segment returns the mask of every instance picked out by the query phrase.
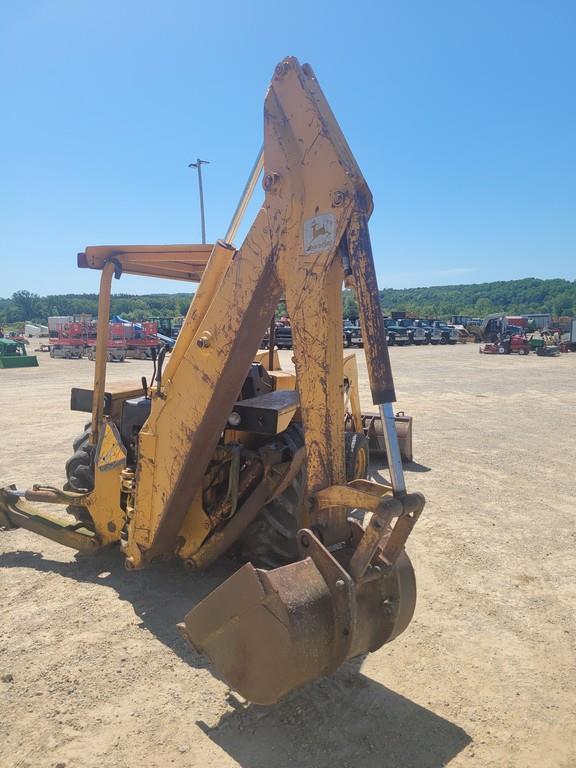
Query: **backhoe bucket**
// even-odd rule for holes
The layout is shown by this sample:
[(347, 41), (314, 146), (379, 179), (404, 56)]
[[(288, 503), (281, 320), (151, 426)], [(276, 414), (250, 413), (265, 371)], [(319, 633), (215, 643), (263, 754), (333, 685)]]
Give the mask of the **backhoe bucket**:
[[(362, 425), (365, 433), (369, 440), (370, 452), (375, 455), (380, 454), (386, 454), (386, 449), (382, 421), (380, 416), (376, 414), (362, 414)], [(413, 458), (412, 439), (412, 417), (407, 415), (403, 412), (399, 412), (395, 414), (394, 419), (399, 448), (402, 459), (408, 462), (412, 462)]]
[(289, 692), (324, 675), (331, 674), (346, 660), (375, 650), (401, 633), (408, 625), (413, 615), (416, 598), (415, 578), (411, 563), (403, 550), (392, 568), (370, 568), (365, 578), (355, 583), (348, 573), (309, 531), (301, 531), (299, 535), (315, 552), (312, 557), (269, 571), (257, 569), (248, 563), (188, 613), (180, 629), (195, 649), (209, 658), (218, 676), (249, 701), (260, 704), (272, 704)]

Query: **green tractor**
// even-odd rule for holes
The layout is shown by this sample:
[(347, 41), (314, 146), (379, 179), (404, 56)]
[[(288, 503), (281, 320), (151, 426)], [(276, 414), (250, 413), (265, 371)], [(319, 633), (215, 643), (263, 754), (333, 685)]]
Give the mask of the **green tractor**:
[(27, 354), (25, 342), (8, 338), (0, 338), (0, 369), (4, 368), (37, 367), (38, 363), (36, 356)]

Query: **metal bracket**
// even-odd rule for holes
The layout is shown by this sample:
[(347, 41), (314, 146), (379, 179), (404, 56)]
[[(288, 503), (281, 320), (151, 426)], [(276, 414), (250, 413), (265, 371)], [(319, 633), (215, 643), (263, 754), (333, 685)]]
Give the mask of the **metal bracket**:
[[(424, 495), (417, 493), (407, 494), (398, 498), (391, 495), (393, 489), (389, 486), (360, 479), (352, 481), (345, 486), (332, 486), (316, 493), (315, 500), (319, 510), (331, 507), (359, 508), (373, 513), (369, 523), (361, 536), (356, 528), (352, 529), (352, 536), (355, 547), (349, 566), (350, 575), (356, 584), (363, 578), (377, 555), (380, 566), (393, 567), (423, 509), (425, 502)], [(393, 528), (389, 527), (395, 517), (396, 521)]]
[(401, 498), (402, 506), (402, 511), (398, 518), (394, 527), (385, 541), (381, 554), (380, 559), (386, 566), (391, 567), (395, 564), (398, 557), (404, 548), (406, 541), (422, 512), (425, 503), (425, 499), (423, 495), (417, 492), (409, 494)]
[(299, 550), (303, 559), (309, 557), (314, 564), (324, 580), (331, 595), (334, 619), (334, 646), (330, 665), (325, 674), (332, 674), (349, 656), (353, 638), (356, 630), (356, 619), (357, 615), (355, 586), (351, 577), (309, 529), (301, 529), (297, 536)]
[(23, 500), (24, 493), (17, 491), (13, 486), (0, 490), (0, 527), (11, 528), (24, 528), (66, 546), (85, 552), (95, 552), (101, 545), (100, 539), (80, 523), (70, 525), (60, 519), (54, 518), (46, 514), (38, 513)]

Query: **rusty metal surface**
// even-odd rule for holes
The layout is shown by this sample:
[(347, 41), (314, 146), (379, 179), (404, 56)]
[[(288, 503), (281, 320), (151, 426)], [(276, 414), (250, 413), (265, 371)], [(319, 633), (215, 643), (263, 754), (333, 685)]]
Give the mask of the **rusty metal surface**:
[(349, 657), (351, 646), (356, 629), (357, 619), (356, 592), (354, 581), (351, 576), (323, 545), (316, 537), (311, 530), (305, 529), (298, 532), (298, 545), (302, 559), (309, 557), (322, 577), (330, 594), (332, 614), (331, 626), (333, 635), (332, 650), (323, 674), (331, 674)]
[[(260, 704), (272, 704), (287, 693), (332, 671), (341, 663), (343, 650), (348, 659), (375, 650), (398, 635), (408, 626), (415, 607), (416, 595), (414, 573), (409, 560), (403, 552), (395, 568), (377, 578), (364, 581), (352, 586), (347, 598), (355, 605), (356, 617), (352, 625), (345, 618), (351, 615), (345, 604), (336, 603), (323, 575), (311, 557), (266, 573), (247, 564), (186, 615), (183, 626), (183, 634), (199, 652), (208, 656), (217, 674), (248, 700)], [(338, 643), (337, 628), (351, 631)]]
[(378, 404), (394, 402), (396, 397), (378, 288), (366, 216), (360, 209), (355, 211), (351, 218), (347, 233), (348, 254), (358, 305), (360, 322), (364, 341), (365, 352), (373, 403)]
[[(302, 514), (310, 528), (297, 534), (303, 560), (266, 572), (247, 564), (185, 616), (183, 632), (196, 649), (206, 654), (226, 681), (249, 700), (268, 705), (297, 687), (335, 670), (343, 661), (376, 649), (406, 629), (413, 615), (416, 597), (414, 573), (403, 547), (423, 508), (424, 498), (416, 494), (392, 499), (390, 488), (360, 481), (345, 485), (342, 326), (341, 286), (345, 274), (352, 278), (359, 303), (372, 396), (375, 404), (389, 404), (395, 397), (367, 223), (372, 207), (371, 194), (310, 68), (289, 57), (278, 66), (266, 97), (264, 127), (264, 203), (239, 250), (221, 240), (214, 246), (139, 247), (87, 249), (80, 265), (103, 269), (99, 335), (107, 323), (111, 273), (118, 267), (130, 272), (188, 279), (203, 278), (163, 376), (152, 393), (150, 416), (138, 435), (138, 471), (126, 473), (120, 439), (102, 416), (105, 364), (95, 366), (92, 435), (107, 433), (107, 448), (98, 440), (95, 488), (83, 501), (94, 523), (95, 534), (34, 513), (14, 494), (0, 493), (0, 525), (24, 527), (81, 550), (118, 540), (125, 525), (128, 533), (123, 545), (127, 566), (136, 568), (194, 545), (182, 555), (193, 568), (206, 567), (233, 545), (263, 507), (306, 462), (306, 502)], [(215, 527), (202, 506), (203, 480), (279, 297), (284, 296), (292, 319), (293, 345), (305, 446), (287, 463), (280, 449), (259, 449), (259, 458), (222, 503)], [(366, 531), (347, 519), (351, 508), (363, 508), (374, 513)], [(352, 420), (360, 420), (355, 380), (347, 393)], [(346, 362), (349, 383), (357, 378), (353, 364)], [(59, 500), (49, 489), (41, 489), (44, 499)], [(189, 538), (178, 536), (187, 523)]]
[(383, 548), (381, 556), (383, 561), (389, 566), (394, 565), (400, 554), (403, 550), (409, 535), (421, 514), (425, 503), (423, 495), (419, 493), (412, 493), (402, 497), (402, 510)]
[(322, 578), (310, 559), (266, 573), (247, 564), (191, 611), (185, 618), (186, 635), (196, 650), (207, 655), (220, 675), (232, 687), (251, 701), (262, 704), (271, 704), (293, 689), (324, 672), (327, 658), (326, 649), (330, 647), (332, 638), (330, 594)]
[[(383, 427), (381, 418), (379, 414), (367, 413), (363, 413), (361, 419), (362, 423), (362, 427), (369, 440), (371, 454), (386, 454), (386, 448), (383, 433)], [(412, 427), (412, 417), (401, 412), (396, 414), (394, 421), (396, 429), (401, 456), (406, 461), (411, 462), (413, 458)]]
[[(210, 455), (233, 403), (231, 387), (240, 391), (239, 367), (244, 374), (262, 336), (276, 300), (283, 293), (292, 321), (294, 355), (306, 449), (307, 503), (304, 512), (319, 535), (306, 530), (299, 533), (313, 556), (266, 573), (247, 564), (186, 616), (183, 632), (198, 650), (207, 654), (225, 681), (253, 702), (270, 704), (289, 691), (338, 667), (344, 659), (376, 649), (403, 631), (411, 619), (416, 598), (413, 570), (402, 548), (418, 514), (390, 496), (390, 487), (344, 486), (344, 426), (341, 289), (344, 272), (352, 277), (359, 302), (373, 399), (375, 404), (391, 403), (395, 396), (367, 224), (372, 204), (368, 188), (309, 67), (289, 58), (278, 65), (265, 102), (264, 206), (244, 242), (223, 275), (193, 339), (186, 341), (162, 401), (154, 400), (151, 417), (142, 434), (136, 513), (140, 523), (132, 538), (132, 552), (144, 561), (169, 551), (206, 467), (203, 457)], [(373, 511), (373, 521), (364, 532), (348, 523), (347, 510), (358, 505)], [(185, 393), (194, 374), (197, 403), (185, 413)], [(232, 517), (228, 533), (230, 542), (237, 535)], [(245, 513), (252, 520), (258, 505), (255, 501)], [(264, 499), (265, 480), (253, 491)]]
[[(206, 368), (207, 360), (198, 359), (195, 365), (199, 377), (195, 391), (195, 399), (200, 394), (199, 385), (202, 378), (208, 405), (202, 412), (195, 406), (196, 418), (187, 424), (181, 419), (185, 414), (182, 401), (172, 403), (172, 409), (176, 408), (174, 427), (179, 427), (178, 432), (164, 433), (164, 439), (173, 445), (172, 449), (162, 454), (163, 462), (171, 456), (175, 457), (175, 463), (171, 468), (169, 478), (177, 468), (178, 472), (171, 484), (171, 490), (161, 514), (146, 556), (147, 561), (170, 550), (192, 501), (194, 494), (202, 478), (254, 356), (259, 340), (263, 336), (271, 310), (277, 299), (271, 287), (273, 276), (270, 264), (260, 275), (261, 287), (246, 297), (249, 304), (236, 313), (236, 322), (233, 330), (227, 331), (228, 320), (220, 307), (213, 311), (219, 316), (218, 324), (224, 325), (221, 332), (226, 337), (225, 355), (221, 348), (210, 355), (215, 366), (210, 372)], [(187, 390), (191, 382), (186, 371), (180, 368), (174, 373), (173, 382), (178, 375)], [(143, 504), (142, 487), (138, 487), (136, 515)], [(141, 458), (141, 472), (148, 472), (148, 458), (145, 453)], [(268, 307), (260, 301), (265, 285)], [(165, 401), (164, 409), (171, 404)], [(207, 325), (216, 321), (214, 317)]]
[(9, 528), (23, 528), (68, 547), (87, 553), (95, 552), (99, 547), (101, 543), (94, 533), (79, 524), (68, 524), (59, 519), (44, 513), (39, 513), (24, 501), (24, 492), (20, 492), (13, 488), (2, 488), (0, 492), (0, 527)]
[(268, 477), (259, 482), (255, 488), (229, 521), (221, 528), (213, 533), (197, 552), (186, 560), (187, 567), (195, 569), (202, 569), (214, 562), (227, 551), (233, 545), (248, 526), (256, 517), (272, 493), (272, 483)]
[(383, 495), (390, 493), (391, 489), (387, 486), (380, 486), (380, 484), (365, 481), (366, 484), (370, 483), (374, 490), (369, 491), (362, 487), (358, 488), (351, 484), (357, 481), (353, 481), (345, 486), (332, 486), (317, 492), (314, 496), (318, 510), (338, 506), (344, 506), (351, 509), (358, 508), (374, 512), (379, 509), (381, 504)]
[[(140, 434), (138, 479), (133, 520), (128, 536), (127, 553), (136, 567), (173, 551), (179, 530), (191, 508), (208, 462), (279, 297), (284, 294), (292, 320), (295, 361), (307, 455), (307, 496), (326, 486), (345, 482), (343, 446), (344, 432), (341, 286), (344, 273), (339, 245), (359, 204), (364, 217), (371, 212), (371, 199), (366, 183), (309, 67), (301, 67), (295, 58), (286, 58), (276, 70), (264, 105), (264, 204), (243, 243), (208, 292), (199, 323), (194, 326), (194, 333), (179, 338), (162, 389), (153, 399), (150, 417)], [(322, 530), (325, 541), (341, 542), (348, 532), (344, 511), (329, 507), (313, 522)], [(362, 241), (350, 256), (361, 260), (357, 269), (365, 273), (372, 257), (363, 218)], [(373, 315), (378, 302), (377, 285), (364, 279), (367, 314)], [(195, 312), (196, 298), (189, 309), (189, 317)], [(194, 399), (187, 396), (193, 381)], [(213, 272), (210, 263), (203, 278)]]
[(350, 561), (349, 567), (352, 578), (356, 581), (360, 580), (365, 574), (373, 559), (383, 539), (387, 534), (391, 522), (394, 517), (398, 517), (402, 514), (403, 508), (402, 502), (393, 497), (388, 496), (381, 499), (380, 503), (372, 515), (363, 536), (355, 550)]
[(262, 461), (254, 461), (249, 469), (243, 473), (240, 480), (239, 495), (243, 496), (250, 490), (250, 494), (236, 512), (223, 527), (213, 533), (195, 554), (186, 559), (187, 567), (195, 569), (205, 568), (227, 552), (256, 517), (262, 508), (269, 500), (282, 493), (299, 471), (305, 459), (305, 452), (302, 448), (296, 451), (290, 462), (274, 463), (275, 458), (271, 452), (262, 452)]
[(83, 268), (102, 269), (106, 262), (113, 259), (120, 264), (124, 273), (147, 276), (199, 282), (206, 267), (213, 245), (113, 245), (111, 246), (91, 246), (86, 248), (85, 252), (78, 254), (78, 267)]

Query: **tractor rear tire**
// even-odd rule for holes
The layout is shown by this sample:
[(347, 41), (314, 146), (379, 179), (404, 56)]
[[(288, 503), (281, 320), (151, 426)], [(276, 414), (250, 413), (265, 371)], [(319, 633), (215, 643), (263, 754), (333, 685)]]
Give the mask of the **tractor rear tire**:
[[(299, 559), (296, 535), (301, 526), (301, 511), (306, 483), (306, 469), (304, 463), (289, 486), (277, 497), (268, 502), (261, 510), (257, 517), (247, 528), (239, 540), (235, 552), (236, 556), (244, 562), (251, 562), (255, 567), (271, 569), (293, 562)], [(304, 443), (303, 433), (300, 426), (292, 425), (282, 436), (294, 454)]]
[[(91, 423), (86, 423), (85, 431), (74, 440), (73, 445), (74, 453), (66, 463), (66, 472), (69, 488), (74, 491), (91, 491), (94, 487), (94, 463), (95, 447), (89, 443), (91, 431)], [(93, 523), (87, 508), (80, 505), (68, 505), (67, 512), (75, 517), (77, 521), (85, 524), (89, 529), (93, 530)]]
[(90, 431), (88, 428), (84, 433), (75, 440), (73, 445), (75, 453), (68, 460), (65, 466), (68, 483), (74, 491), (91, 491), (94, 487), (94, 461), (95, 447), (89, 443)]
[(369, 462), (369, 440), (363, 433), (349, 432), (345, 432), (345, 457), (346, 479), (347, 482), (357, 479), (366, 479), (368, 474)]

